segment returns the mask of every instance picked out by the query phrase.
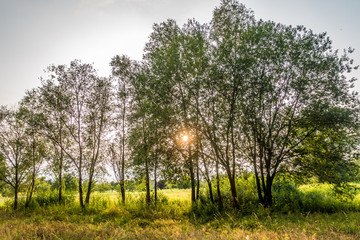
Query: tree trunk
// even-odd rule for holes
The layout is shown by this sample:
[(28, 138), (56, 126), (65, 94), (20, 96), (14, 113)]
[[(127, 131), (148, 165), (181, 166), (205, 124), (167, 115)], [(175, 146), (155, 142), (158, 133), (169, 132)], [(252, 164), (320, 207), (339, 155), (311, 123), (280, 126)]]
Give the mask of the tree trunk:
[[(196, 200), (199, 200), (200, 186), (200, 180), (199, 165), (199, 156), (197, 151), (196, 154), (196, 179), (197, 177), (196, 181), (197, 185), (196, 192)], [(197, 150), (198, 152), (198, 149)]]
[(146, 170), (145, 168), (146, 172), (146, 204), (149, 205), (150, 203), (150, 179), (149, 174), (148, 159), (146, 159), (145, 164)]
[(264, 194), (264, 205), (267, 207), (271, 207), (272, 205), (272, 188), (273, 178), (271, 176), (267, 176), (266, 183), (266, 188)]
[(125, 187), (124, 172), (124, 166), (122, 162), (121, 176), (122, 175), (120, 182), (120, 188), (122, 200), (122, 203), (125, 204)]
[(33, 174), (30, 187), (29, 188), (25, 204), (25, 208), (27, 208), (31, 205), (30, 204), (32, 197), (34, 189), (35, 183), (35, 178), (34, 174)]
[(222, 194), (221, 196), (220, 184), (219, 169), (219, 163), (220, 162), (216, 161), (216, 178), (217, 192), (218, 200), (219, 208), (222, 209), (223, 207)]
[(208, 185), (210, 198), (211, 202), (214, 203), (214, 201), (212, 189), (212, 185), (211, 180), (209, 180), (207, 181)]
[(239, 205), (237, 195), (235, 180), (234, 176), (232, 176), (230, 168), (226, 168), (226, 171), (229, 179), (231, 192), (232, 195), (233, 205), (234, 208), (239, 208)]
[(195, 179), (193, 166), (191, 150), (191, 146), (189, 142), (188, 144), (188, 149), (189, 157), (188, 159), (189, 163), (189, 167), (191, 182), (191, 200), (192, 204), (196, 202), (195, 193)]
[(60, 205), (62, 201), (62, 162), (60, 166), (59, 179), (59, 190), (58, 201)]
[(155, 160), (154, 171), (154, 192), (155, 196), (154, 197), (155, 204), (156, 206), (157, 200), (157, 156), (155, 156)]
[[(122, 152), (121, 165), (120, 182), (120, 186), (122, 201), (123, 204), (125, 204), (125, 122), (126, 104), (124, 100), (123, 104), (123, 108), (122, 125)], [(125, 83), (123, 86), (123, 90), (125, 93)]]
[(91, 194), (93, 179), (92, 174), (89, 179), (87, 191), (85, 200), (85, 204), (87, 204), (88, 206), (90, 199)]
[(79, 172), (79, 198), (80, 206), (83, 207), (84, 207), (83, 195), (82, 182), (82, 175), (80, 169)]
[[(255, 178), (256, 182), (258, 197), (261, 203), (265, 202), (264, 201), (262, 194), (261, 185), (260, 178), (259, 180), (258, 170), (256, 162), (257, 158), (257, 151), (256, 153), (257, 147), (256, 136), (255, 131), (253, 136), (254, 138), (254, 146), (252, 152), (253, 150), (252, 156), (252, 160), (254, 171)], [(262, 156), (262, 154), (259, 155)], [(261, 157), (260, 160), (261, 162)], [(260, 150), (261, 152), (261, 149)]]
[(14, 210), (17, 210), (18, 206), (18, 185), (17, 182), (15, 185), (14, 192), (15, 196), (14, 194)]
[(34, 136), (32, 136), (32, 163), (33, 167), (32, 171), (31, 182), (28, 191), (25, 204), (25, 208), (27, 208), (31, 205), (30, 204), (32, 197), (35, 185), (36, 172), (35, 153), (35, 143)]
[(60, 127), (60, 135), (59, 133), (60, 138), (60, 142), (61, 146), (60, 151), (60, 158), (59, 175), (59, 190), (58, 201), (60, 205), (62, 201), (62, 179), (63, 163), (63, 157), (64, 155), (62, 147), (62, 135), (61, 133), (62, 127)]
[[(125, 163), (124, 156), (125, 155), (123, 155), (121, 163), (121, 167), (120, 180), (120, 188), (122, 200), (122, 203), (125, 204), (125, 175)], [(124, 154), (124, 150), (123, 153)]]

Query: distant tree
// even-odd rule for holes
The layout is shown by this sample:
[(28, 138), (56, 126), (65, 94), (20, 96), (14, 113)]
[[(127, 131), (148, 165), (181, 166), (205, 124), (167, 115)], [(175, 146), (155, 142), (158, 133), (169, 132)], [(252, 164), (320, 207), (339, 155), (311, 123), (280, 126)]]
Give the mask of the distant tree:
[(40, 195), (48, 193), (50, 191), (51, 187), (50, 183), (47, 181), (46, 181), (45, 177), (41, 177), (37, 179), (36, 184), (36, 188), (35, 192), (36, 191), (39, 196), (40, 193)]
[(161, 180), (157, 182), (157, 187), (160, 189), (165, 189), (167, 185), (165, 180)]
[(70, 174), (65, 174), (64, 176), (64, 180), (65, 190), (71, 192), (76, 191), (78, 188), (78, 184), (79, 184), (77, 179)]

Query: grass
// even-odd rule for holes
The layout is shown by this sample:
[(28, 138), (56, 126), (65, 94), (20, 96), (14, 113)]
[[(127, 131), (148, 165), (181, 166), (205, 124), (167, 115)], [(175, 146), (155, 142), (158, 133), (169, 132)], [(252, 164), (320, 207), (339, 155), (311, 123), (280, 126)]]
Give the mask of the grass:
[[(30, 210), (23, 210), (13, 211), (4, 203), (0, 209), (0, 239), (360, 239), (360, 211), (337, 211), (332, 213), (285, 211), (275, 211), (258, 206), (247, 211), (245, 205), (239, 210), (227, 208), (223, 211), (218, 211), (212, 204), (200, 203), (197, 210), (192, 211), (190, 201), (190, 190), (159, 190), (159, 204), (147, 206), (143, 201), (145, 193), (127, 193), (127, 205), (122, 205), (117, 192), (94, 193), (89, 206), (84, 209), (79, 208), (77, 200), (66, 205), (54, 205), (43, 207), (35, 206)], [(313, 191), (316, 186), (305, 186), (300, 190), (305, 193)]]

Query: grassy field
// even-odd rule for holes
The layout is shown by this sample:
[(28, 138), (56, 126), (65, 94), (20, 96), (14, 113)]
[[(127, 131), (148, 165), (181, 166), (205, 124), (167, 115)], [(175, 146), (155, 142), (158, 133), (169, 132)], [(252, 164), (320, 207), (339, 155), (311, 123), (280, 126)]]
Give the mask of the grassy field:
[(255, 209), (246, 209), (246, 203), (239, 211), (228, 208), (220, 212), (213, 206), (203, 205), (192, 211), (190, 201), (190, 190), (161, 190), (159, 194), (159, 201), (157, 205), (146, 206), (143, 201), (145, 193), (131, 193), (127, 194), (128, 202), (124, 207), (119, 200), (119, 194), (115, 192), (95, 193), (88, 208), (81, 209), (76, 201), (64, 205), (52, 205), (43, 207), (35, 206), (30, 210), (23, 209), (14, 212), (9, 208), (9, 204), (5, 203), (5, 198), (0, 199), (2, 205), (0, 209), (0, 239), (360, 239), (360, 211), (337, 211), (333, 213), (308, 212), (276, 211), (259, 207)]

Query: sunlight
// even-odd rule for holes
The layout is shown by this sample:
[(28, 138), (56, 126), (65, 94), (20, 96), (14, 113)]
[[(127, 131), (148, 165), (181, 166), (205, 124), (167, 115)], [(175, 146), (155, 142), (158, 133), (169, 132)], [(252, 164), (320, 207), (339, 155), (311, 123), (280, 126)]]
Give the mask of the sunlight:
[(183, 142), (187, 142), (189, 139), (188, 135), (184, 135), (182, 138)]

